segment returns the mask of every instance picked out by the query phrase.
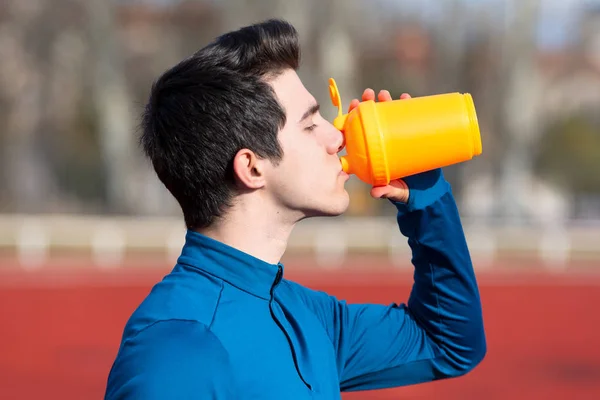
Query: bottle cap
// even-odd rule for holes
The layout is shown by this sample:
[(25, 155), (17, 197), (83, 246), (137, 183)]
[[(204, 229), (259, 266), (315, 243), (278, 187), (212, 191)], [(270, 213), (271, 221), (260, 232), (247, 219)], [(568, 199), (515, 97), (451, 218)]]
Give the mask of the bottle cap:
[(333, 125), (339, 130), (343, 132), (345, 123), (348, 116), (343, 114), (341, 98), (337, 85), (334, 79), (330, 77), (329, 82), (329, 91), (331, 100), (333, 105), (338, 108), (338, 116), (334, 120)]
[[(360, 125), (356, 129), (353, 136), (362, 138), (360, 146), (355, 141), (354, 155), (341, 156), (340, 159), (343, 171), (349, 174), (359, 174), (364, 179), (368, 176), (370, 181), (376, 185), (384, 185), (389, 183), (390, 177), (389, 167), (387, 164), (387, 156), (382, 132), (377, 113), (375, 102), (371, 100), (360, 103), (362, 104), (352, 111), (360, 121)], [(333, 125), (345, 135), (346, 126), (349, 114), (343, 114), (340, 94), (335, 79), (329, 78), (329, 91), (332, 103), (336, 107), (338, 107), (338, 115), (334, 120)], [(349, 147), (351, 143), (347, 142)]]

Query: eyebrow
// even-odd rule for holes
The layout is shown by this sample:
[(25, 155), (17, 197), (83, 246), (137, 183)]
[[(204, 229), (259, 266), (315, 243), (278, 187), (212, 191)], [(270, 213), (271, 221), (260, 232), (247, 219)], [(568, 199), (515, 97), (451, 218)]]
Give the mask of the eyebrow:
[(320, 105), (318, 104), (313, 104), (303, 115), (299, 122), (301, 122), (303, 121), (310, 116), (316, 114), (320, 109)]

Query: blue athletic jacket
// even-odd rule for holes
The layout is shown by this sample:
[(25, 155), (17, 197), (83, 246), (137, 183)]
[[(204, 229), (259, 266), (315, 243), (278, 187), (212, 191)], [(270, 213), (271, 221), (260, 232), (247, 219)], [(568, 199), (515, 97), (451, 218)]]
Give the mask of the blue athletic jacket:
[(484, 357), (486, 346), (478, 288), (456, 205), (450, 187), (440, 169), (404, 179), (410, 187), (409, 204), (396, 204), (399, 230), (407, 238), (413, 254), (414, 286), (407, 303), (375, 304), (349, 304), (322, 292), (312, 290), (285, 279), (283, 265), (267, 263), (193, 231), (187, 231), (185, 245), (174, 269), (155, 286), (127, 322), (120, 347), (108, 378), (105, 399), (161, 399), (241, 400), (246, 399), (285, 400), (308, 399), (340, 399), (340, 392), (396, 387), (463, 375), (473, 369)]

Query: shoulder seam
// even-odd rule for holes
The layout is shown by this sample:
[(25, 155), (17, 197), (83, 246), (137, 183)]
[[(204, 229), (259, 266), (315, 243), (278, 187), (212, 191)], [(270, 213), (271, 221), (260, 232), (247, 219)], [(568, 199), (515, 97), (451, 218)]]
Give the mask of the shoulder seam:
[(216, 316), (220, 302), (224, 288), (224, 284), (222, 280), (220, 283), (221, 286), (217, 300), (210, 323), (207, 325), (207, 329), (212, 332), (212, 326), (216, 318)]
[(207, 327), (207, 330), (210, 330), (210, 327), (203, 323), (197, 320), (191, 319), (187, 319), (172, 318), (168, 319), (162, 319), (154, 321), (151, 323), (145, 326), (141, 329), (135, 332), (132, 336), (128, 337), (126, 341), (129, 341), (135, 338), (140, 334), (152, 327), (158, 324), (166, 322), (185, 322), (203, 325)]

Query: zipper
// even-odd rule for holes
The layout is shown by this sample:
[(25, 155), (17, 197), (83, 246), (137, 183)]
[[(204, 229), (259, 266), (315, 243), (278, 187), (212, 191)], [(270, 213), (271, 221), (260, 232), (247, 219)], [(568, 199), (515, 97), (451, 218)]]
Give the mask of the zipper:
[(278, 271), (276, 275), (276, 277), (271, 289), (271, 299), (273, 298), (273, 294), (274, 290), (276, 287), (280, 282), (282, 278), (282, 269), (281, 265), (278, 265)]
[(312, 391), (312, 387), (304, 378), (299, 368), (296, 352), (292, 341), (289, 335), (275, 314), (272, 305), (274, 297), (274, 290), (280, 282), (282, 278), (282, 268), (280, 265), (274, 282), (271, 288), (271, 298), (269, 302), (269, 306), (272, 317), (275, 321), (281, 330), (284, 334), (287, 340), (291, 350), (295, 367), (299, 376), (304, 384)]

